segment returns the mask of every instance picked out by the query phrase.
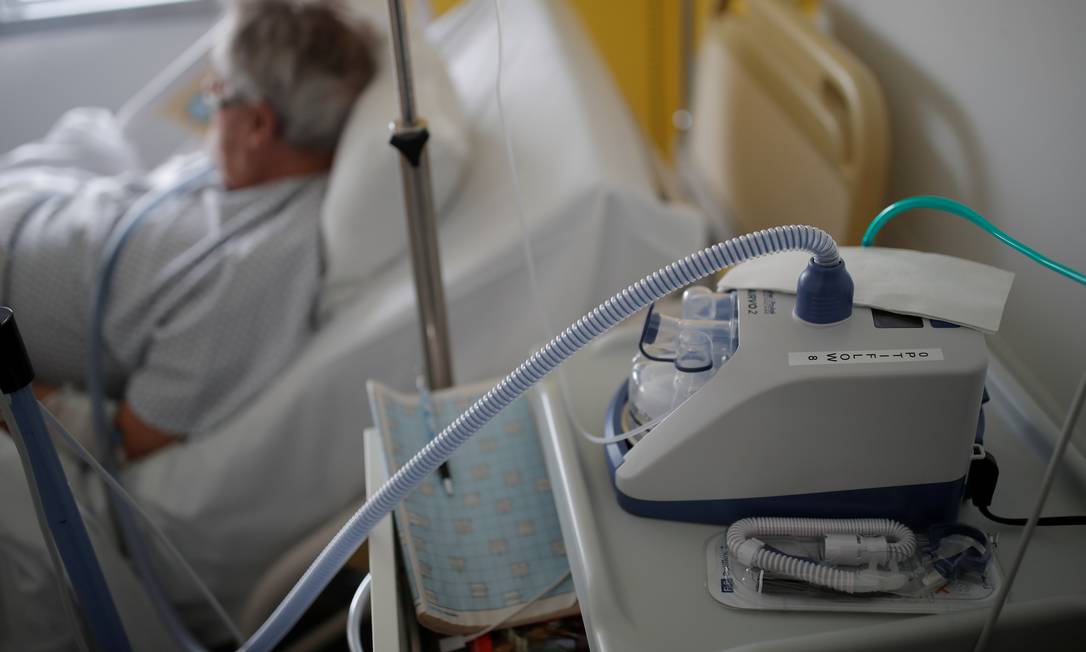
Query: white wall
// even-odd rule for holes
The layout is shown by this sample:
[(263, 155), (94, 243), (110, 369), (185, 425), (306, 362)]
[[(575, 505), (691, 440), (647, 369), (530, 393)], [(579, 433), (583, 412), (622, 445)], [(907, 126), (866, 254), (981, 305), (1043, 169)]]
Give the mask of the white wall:
[(66, 109), (77, 106), (103, 106), (114, 110), (210, 27), (216, 14), (214, 6), (176, 7), (61, 22), (0, 34), (0, 152), (4, 152), (24, 142), (40, 137)]
[[(1039, 251), (1080, 270), (1086, 270), (1086, 37), (1086, 2), (1071, 0), (1036, 2), (977, 0), (912, 0), (908, 2), (831, 0), (827, 3), (834, 34), (873, 69), (883, 86), (891, 114), (892, 141), (889, 199), (931, 192), (964, 200), (1006, 231)], [(1015, 272), (1016, 277), (1000, 333), (989, 340), (994, 350), (1027, 386), (1056, 423), (1061, 423), (1076, 384), (1086, 367), (1086, 288), (1044, 269), (953, 217), (915, 214), (898, 217), (880, 237), (880, 243), (942, 252), (985, 262)], [(1080, 424), (1078, 446), (1086, 451), (1086, 424)]]

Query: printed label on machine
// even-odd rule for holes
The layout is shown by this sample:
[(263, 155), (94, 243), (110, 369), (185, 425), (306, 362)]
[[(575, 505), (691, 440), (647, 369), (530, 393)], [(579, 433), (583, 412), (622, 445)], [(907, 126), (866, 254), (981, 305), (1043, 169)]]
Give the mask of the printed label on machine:
[(944, 359), (942, 348), (926, 348), (920, 349), (861, 350), (851, 351), (789, 352), (789, 366), (873, 363), (916, 362), (940, 361)]
[(775, 315), (777, 312), (777, 304), (775, 296), (775, 292), (767, 290), (760, 291), (761, 299), (759, 301), (759, 291), (753, 290), (746, 290), (746, 301), (742, 301), (747, 315), (758, 315), (760, 312), (767, 315)]

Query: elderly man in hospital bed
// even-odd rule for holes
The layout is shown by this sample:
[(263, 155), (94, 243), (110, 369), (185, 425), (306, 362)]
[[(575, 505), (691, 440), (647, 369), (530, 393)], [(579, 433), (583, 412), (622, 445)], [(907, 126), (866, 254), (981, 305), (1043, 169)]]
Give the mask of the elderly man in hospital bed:
[[(45, 401), (62, 400), (59, 385), (82, 385), (85, 378), (93, 289), (106, 243), (133, 212), (144, 210), (149, 198), (169, 192), (132, 234), (118, 261), (104, 323), (104, 387), (116, 403), (114, 424), (128, 461), (148, 456), (188, 436), (204, 435), (250, 402), (313, 336), (322, 262), (319, 216), (337, 145), (353, 107), (375, 74), (377, 40), (368, 25), (330, 0), (240, 0), (231, 7), (212, 54), (214, 75), (204, 92), (214, 112), (207, 148), (174, 158), (150, 172), (140, 170), (137, 155), (108, 111), (81, 109), (68, 112), (42, 141), (25, 145), (0, 158), (0, 302), (15, 308)], [(0, 650), (62, 644), (65, 634), (56, 627), (57, 605), (37, 601), (53, 584), (34, 582), (35, 555), (15, 521), (32, 519), (12, 497), (11, 487), (2, 491), (7, 505), (0, 514)], [(6, 464), (5, 481), (21, 482)], [(77, 431), (90, 429), (86, 420), (71, 425)]]
[[(133, 414), (162, 432), (145, 451), (173, 435), (188, 435), (184, 445), (167, 445), (123, 467), (126, 486), (247, 633), (260, 623), (362, 496), (364, 488), (361, 430), (372, 422), (363, 394), (369, 378), (408, 390), (421, 366), (397, 152), (388, 146), (388, 123), (399, 111), (385, 0), (349, 0), (386, 43), (375, 49), (375, 74), (352, 108), (337, 149), (319, 215), (320, 173), (227, 191), (212, 184), (168, 200), (136, 232), (120, 259), (106, 316), (107, 389)], [(573, 11), (557, 0), (519, 0), (504, 7), (503, 94), (509, 134), (499, 127), (496, 85), (498, 42), (493, 0), (467, 0), (422, 30), (411, 20), (411, 52), (420, 112), (427, 124), (456, 382), (475, 382), (506, 372), (547, 335), (538, 318), (542, 309), (556, 325), (576, 318), (628, 283), (704, 243), (704, 216), (660, 198), (648, 145)], [(236, 70), (254, 74), (217, 42), (236, 32), (247, 7), (234, 14), (233, 27), (204, 36), (121, 107), (115, 122), (103, 112), (70, 114), (44, 141), (4, 156), (0, 213), (62, 215), (77, 203), (46, 196), (57, 190), (105, 207), (174, 185), (194, 171), (189, 157), (141, 174), (138, 162), (154, 164), (191, 144), (189, 99), (211, 60), (221, 82), (211, 86), (223, 128), (231, 115), (284, 119), (270, 91), (246, 95)], [(0, 512), (0, 648), (30, 649), (4, 637), (20, 630), (32, 640), (64, 639), (51, 573), (18, 463), (8, 439), (0, 436), (0, 495), (13, 497)], [(89, 292), (103, 242), (91, 251), (85, 236), (107, 229), (119, 218), (107, 210), (103, 225), (86, 219), (59, 271), (84, 250), (70, 288), (52, 290), (52, 271), (3, 297), (13, 303), (41, 379), (81, 381)], [(114, 546), (98, 483), (84, 473), (73, 479), (95, 522), (88, 524), (107, 569), (126, 627), (152, 630), (154, 618), (130, 568)], [(147, 257), (168, 258), (160, 244), (175, 228), (188, 235), (219, 216), (240, 227), (242, 238), (219, 250), (185, 282), (162, 285)], [(223, 641), (221, 626), (169, 556), (157, 555), (170, 599), (193, 631), (205, 641)], [(44, 216), (36, 233), (0, 219), (0, 241), (53, 234)], [(86, 409), (70, 390), (51, 397), (71, 426)], [(160, 362), (144, 397), (134, 393), (140, 370), (132, 361)], [(70, 377), (47, 373), (48, 357), (73, 350)], [(51, 293), (66, 313), (40, 321), (34, 307)], [(531, 290), (525, 258), (526, 237), (532, 244), (541, 293)], [(319, 253), (321, 274), (315, 302), (302, 298)], [(256, 243), (292, 252), (279, 269)], [(225, 372), (190, 383), (212, 360), (235, 372)], [(336, 109), (322, 97), (311, 117), (314, 126)], [(273, 219), (265, 211), (283, 202), (298, 221)], [(225, 328), (238, 324), (250, 337), (227, 343)], [(506, 137), (522, 175), (514, 191)], [(261, 193), (271, 191), (249, 209), (232, 204)], [(13, 534), (4, 529), (17, 515), (28, 525)], [(291, 52), (303, 39), (292, 39), (274, 55)], [(226, 294), (227, 281), (244, 280), (236, 294)], [(140, 241), (159, 247), (140, 258)], [(223, 233), (208, 226), (205, 244)], [(35, 161), (54, 168), (46, 179)], [(161, 639), (140, 648), (165, 649)]]
[(214, 112), (209, 151), (177, 158), (146, 175), (135, 170), (134, 159), (108, 113), (83, 110), (69, 113), (42, 142), (23, 146), (0, 159), (0, 290), (0, 300), (16, 309), (40, 382), (57, 385), (84, 381), (93, 287), (105, 243), (129, 214), (166, 185), (193, 180), (156, 208), (132, 234), (118, 261), (105, 318), (105, 388), (118, 402), (115, 423), (128, 458), (142, 457), (187, 436), (208, 431), (251, 399), (310, 338), (322, 264), (318, 218), (336, 145), (357, 97), (374, 74), (374, 41), (369, 28), (328, 1), (242, 0), (234, 5), (213, 55), (215, 74), (204, 91)]

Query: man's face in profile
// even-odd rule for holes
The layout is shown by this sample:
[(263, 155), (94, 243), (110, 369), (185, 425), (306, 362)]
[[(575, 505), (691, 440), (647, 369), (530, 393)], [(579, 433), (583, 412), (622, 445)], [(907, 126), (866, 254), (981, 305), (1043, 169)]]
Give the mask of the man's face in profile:
[(232, 92), (227, 84), (217, 77), (205, 84), (204, 97), (212, 112), (210, 136), (211, 153), (219, 167), (225, 187), (230, 191), (259, 183), (262, 158), (269, 155), (276, 138), (276, 122), (274, 113), (266, 102), (251, 102)]

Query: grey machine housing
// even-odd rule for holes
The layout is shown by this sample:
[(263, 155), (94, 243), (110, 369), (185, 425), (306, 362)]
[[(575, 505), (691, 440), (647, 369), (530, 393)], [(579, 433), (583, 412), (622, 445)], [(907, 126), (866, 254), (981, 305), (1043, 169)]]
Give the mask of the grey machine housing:
[(632, 447), (610, 448), (608, 457), (619, 502), (627, 511), (646, 516), (687, 521), (727, 523), (750, 516), (871, 517), (894, 518), (913, 526), (956, 520), (975, 440), (980, 438), (979, 414), (987, 364), (987, 347), (982, 333), (944, 322), (855, 306), (849, 319), (831, 325), (813, 325), (794, 316), (795, 297), (763, 290), (740, 290), (737, 297), (738, 348), (709, 382)]

